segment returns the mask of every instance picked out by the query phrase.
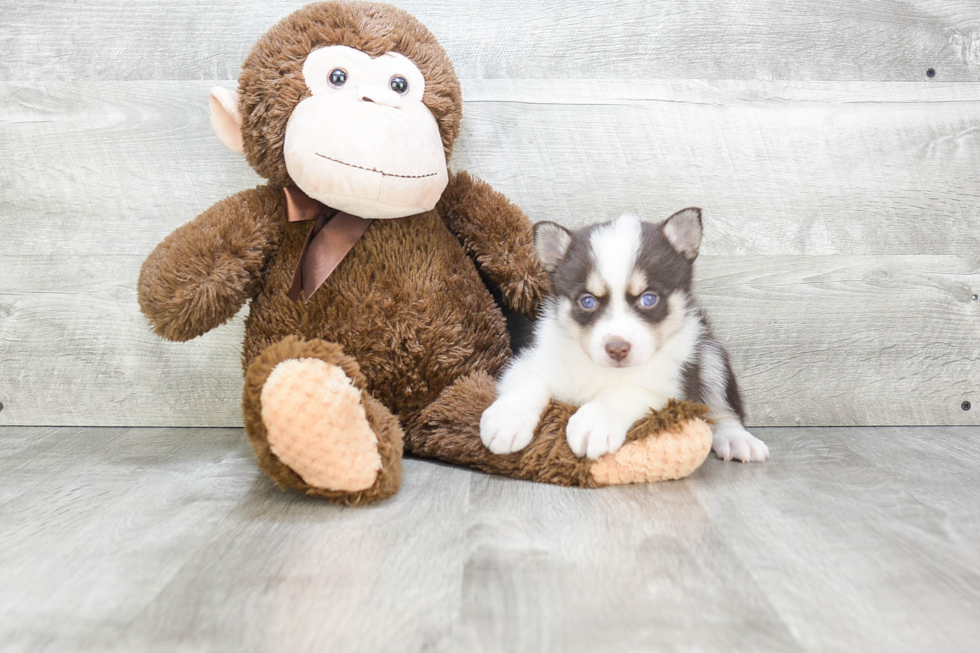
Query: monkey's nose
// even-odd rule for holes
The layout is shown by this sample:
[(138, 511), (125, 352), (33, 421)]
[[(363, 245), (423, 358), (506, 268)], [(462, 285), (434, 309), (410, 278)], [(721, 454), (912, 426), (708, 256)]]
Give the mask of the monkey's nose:
[(360, 87), (359, 92), (360, 101), (396, 108), (400, 108), (401, 104), (401, 97), (393, 91), (376, 86), (364, 84)]
[(626, 358), (630, 352), (631, 346), (629, 342), (617, 340), (606, 343), (605, 350), (609, 357), (618, 362)]

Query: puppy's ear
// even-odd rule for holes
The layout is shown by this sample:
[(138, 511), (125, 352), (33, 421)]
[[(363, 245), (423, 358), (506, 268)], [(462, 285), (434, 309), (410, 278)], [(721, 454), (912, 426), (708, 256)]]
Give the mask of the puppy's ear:
[(698, 255), (702, 239), (702, 225), (700, 208), (690, 207), (677, 212), (671, 216), (660, 225), (664, 235), (676, 251), (684, 256), (689, 260), (693, 261)]
[(572, 232), (557, 223), (544, 221), (534, 224), (534, 231), (535, 249), (543, 268), (547, 272), (553, 272), (565, 256), (572, 241)]

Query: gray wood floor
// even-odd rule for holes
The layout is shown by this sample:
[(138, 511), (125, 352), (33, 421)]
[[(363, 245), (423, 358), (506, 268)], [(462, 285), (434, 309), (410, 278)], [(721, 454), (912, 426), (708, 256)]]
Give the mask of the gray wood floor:
[(976, 650), (980, 634), (980, 428), (759, 428), (774, 453), (771, 464), (749, 466), (711, 460), (684, 482), (589, 491), (534, 485), (416, 460), (407, 460), (404, 489), (394, 500), (364, 509), (343, 509), (277, 490), (258, 473), (239, 429), (0, 428), (0, 626), (2, 650), (449, 651), (671, 651)]

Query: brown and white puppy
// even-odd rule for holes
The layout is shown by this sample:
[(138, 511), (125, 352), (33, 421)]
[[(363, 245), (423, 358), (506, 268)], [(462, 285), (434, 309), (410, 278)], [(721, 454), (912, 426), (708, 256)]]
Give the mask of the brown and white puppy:
[(661, 409), (671, 397), (706, 403), (713, 421), (713, 449), (722, 460), (765, 461), (769, 455), (767, 446), (744, 429), (741, 398), (725, 349), (713, 336), (706, 319), (691, 293), (693, 266), (702, 240), (701, 209), (687, 208), (658, 224), (648, 224), (627, 213), (613, 221), (573, 232), (548, 221), (535, 225), (535, 245), (543, 266), (551, 275), (552, 291), (535, 326), (534, 343), (518, 355), (498, 382), (498, 399), (482, 414), (481, 439), (493, 453), (510, 453), (529, 445), (541, 415), (551, 398), (581, 407), (568, 421), (566, 437), (573, 452), (594, 459), (620, 448), (631, 425), (652, 409)]

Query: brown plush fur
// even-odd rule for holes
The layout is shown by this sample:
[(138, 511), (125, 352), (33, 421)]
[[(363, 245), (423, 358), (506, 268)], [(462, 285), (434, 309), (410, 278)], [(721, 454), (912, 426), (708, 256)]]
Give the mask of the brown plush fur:
[[(319, 3), (303, 8), (273, 27), (253, 48), (240, 78), (244, 146), (248, 162), (271, 183), (227, 198), (171, 234), (146, 260), (139, 281), (139, 304), (158, 334), (173, 341), (191, 339), (225, 322), (251, 298), (243, 351), (246, 379), (243, 404), (246, 431), (263, 471), (280, 486), (349, 504), (379, 500), (395, 492), (400, 482), (403, 429), (406, 450), (498, 473), (554, 483), (590, 486), (589, 462), (573, 457), (562, 436), (571, 408), (555, 404), (545, 416), (538, 439), (524, 452), (499, 458), (483, 447), (475, 428), (493, 390), (491, 378), (499, 374), (511, 355), (504, 319), (480, 275), (499, 288), (506, 305), (531, 316), (549, 283), (535, 256), (530, 220), (503, 196), (464, 173), (453, 175), (435, 210), (407, 218), (375, 221), (307, 304), (292, 302), (287, 295), (310, 225), (288, 222), (282, 185), (290, 183), (282, 155), (285, 126), (291, 111), (307, 92), (300, 73), (305, 56), (315, 47), (342, 43), (376, 56), (392, 50), (413, 59), (427, 79), (423, 100), (437, 119), (448, 158), (460, 128), (461, 102), (458, 82), (441, 46), (415, 18), (390, 6), (365, 3)], [(368, 420), (378, 439), (383, 468), (372, 488), (351, 494), (310, 486), (272, 453), (261, 416), (262, 385), (277, 363), (293, 358), (316, 358), (341, 366), (359, 389)], [(634, 433), (669, 427), (701, 413), (689, 405), (674, 405)]]
[(339, 266), (306, 304), (295, 303), (286, 296), (310, 225), (299, 223), (285, 224), (280, 245), (266, 265), (261, 291), (252, 303), (246, 326), (244, 360), (246, 364), (266, 349), (291, 334), (338, 343), (346, 354), (358, 361), (369, 392), (407, 423), (457, 378), (480, 369), (496, 375), (511, 356), (504, 321), (473, 264), (435, 210), (412, 218), (375, 221)]
[(143, 264), (138, 283), (138, 296), (141, 310), (148, 318), (157, 334), (169, 340), (186, 341), (203, 334), (231, 319), (257, 290), (263, 267), (278, 243), (282, 225), (279, 213), (283, 193), (261, 188), (242, 192), (218, 202), (195, 220), (175, 230), (153, 252)]
[(525, 214), (502, 195), (481, 180), (473, 179), (464, 171), (453, 176), (437, 208), (449, 228), (460, 240), (467, 254), (473, 258), (485, 276), (499, 288), (506, 304), (519, 313), (530, 316), (535, 314), (540, 300), (548, 288), (550, 283), (535, 254), (533, 229)]

